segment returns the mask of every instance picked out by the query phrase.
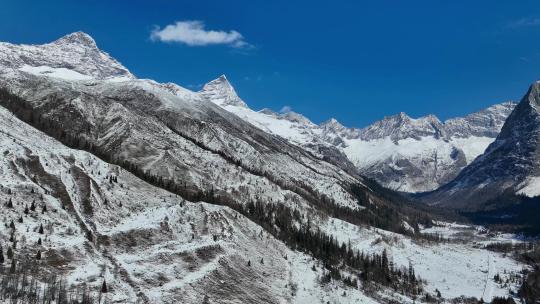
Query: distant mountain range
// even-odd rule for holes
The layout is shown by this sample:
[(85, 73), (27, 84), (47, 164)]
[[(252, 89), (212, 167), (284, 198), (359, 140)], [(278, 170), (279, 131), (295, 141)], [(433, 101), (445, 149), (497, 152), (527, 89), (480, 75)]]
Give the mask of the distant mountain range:
[(494, 141), (506, 119), (517, 104), (510, 102), (500, 103), (461, 118), (455, 118), (442, 122), (434, 115), (414, 119), (403, 113), (387, 117), (361, 129), (347, 128), (333, 118), (318, 125), (302, 115), (291, 111), (282, 113), (278, 113), (268, 109), (257, 111), (250, 109), (244, 101), (238, 97), (234, 89), (224, 75), (205, 85), (201, 93), (218, 105), (267, 132), (278, 135), (321, 156), (335, 157), (341, 151), (354, 165), (360, 174), (374, 179), (386, 187), (403, 192), (421, 192), (433, 190), (455, 178), (463, 168), (469, 164)]

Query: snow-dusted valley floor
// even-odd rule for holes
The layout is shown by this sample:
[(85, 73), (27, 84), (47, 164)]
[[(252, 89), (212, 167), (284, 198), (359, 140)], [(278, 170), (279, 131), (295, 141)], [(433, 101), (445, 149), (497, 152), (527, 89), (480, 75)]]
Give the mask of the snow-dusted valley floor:
[(386, 249), (393, 258), (393, 262), (397, 265), (406, 266), (410, 263), (414, 266), (416, 273), (427, 282), (426, 288), (434, 293), (437, 288), (444, 298), (455, 298), (460, 296), (481, 298), (488, 302), (495, 296), (511, 296), (516, 293), (519, 288), (519, 281), (509, 284), (495, 284), (494, 277), (497, 273), (505, 280), (514, 277), (521, 277), (521, 272), (526, 266), (503, 254), (483, 249), (483, 245), (492, 242), (520, 242), (511, 235), (486, 235), (481, 227), (468, 226), (455, 224), (441, 223), (429, 229), (424, 229), (422, 233), (437, 233), (449, 239), (448, 242), (428, 244), (414, 241), (401, 235), (375, 228), (369, 229), (360, 228), (334, 218), (326, 225), (326, 231), (335, 233), (342, 242), (350, 242), (354, 247), (367, 253), (378, 252)]
[[(4, 251), (10, 243), (12, 221), (15, 226), (13, 235), (17, 242), (16, 257), (34, 257), (39, 249), (42, 253), (41, 264), (49, 269), (59, 269), (71, 285), (87, 283), (97, 289), (105, 279), (110, 289), (106, 299), (118, 303), (132, 303), (138, 299), (153, 303), (202, 303), (205, 294), (210, 303), (377, 303), (387, 299), (394, 299), (402, 303), (413, 303), (411, 299), (397, 296), (390, 291), (383, 290), (369, 297), (360, 289), (348, 287), (338, 281), (322, 284), (320, 280), (324, 272), (320, 264), (309, 256), (292, 250), (240, 214), (226, 207), (187, 202), (166, 191), (151, 186), (118, 167), (108, 164), (88, 153), (67, 148), (17, 119), (0, 107), (0, 177), (2, 210), (0, 238)], [(477, 248), (470, 243), (422, 244), (400, 235), (372, 228), (355, 226), (337, 219), (319, 218), (319, 225), (325, 232), (366, 253), (379, 253), (386, 248), (396, 265), (406, 267), (411, 261), (420, 277), (426, 280), (426, 290), (434, 293), (437, 288), (444, 298), (472, 296), (488, 300), (497, 295), (507, 295), (517, 287), (514, 283), (504, 287), (495, 283), (492, 277), (497, 273), (505, 277), (519, 273), (524, 266), (500, 254)], [(426, 230), (451, 236), (466, 231), (479, 240), (490, 241), (486, 236), (482, 238), (478, 230), (449, 225)], [(14, 206), (7, 206), (10, 200)]]

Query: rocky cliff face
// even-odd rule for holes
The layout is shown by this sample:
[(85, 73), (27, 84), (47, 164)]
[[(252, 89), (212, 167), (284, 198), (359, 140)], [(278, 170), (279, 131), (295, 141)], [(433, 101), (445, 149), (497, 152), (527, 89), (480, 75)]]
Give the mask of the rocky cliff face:
[(523, 194), (529, 196), (535, 196), (540, 194), (540, 160), (539, 156), (540, 130), (540, 83), (536, 82), (530, 88), (521, 101), (507, 119), (495, 141), (488, 147), (486, 151), (462, 171), (456, 179), (427, 196), (427, 200), (433, 204), (454, 208), (463, 208), (478, 209), (486, 202), (504, 194)]

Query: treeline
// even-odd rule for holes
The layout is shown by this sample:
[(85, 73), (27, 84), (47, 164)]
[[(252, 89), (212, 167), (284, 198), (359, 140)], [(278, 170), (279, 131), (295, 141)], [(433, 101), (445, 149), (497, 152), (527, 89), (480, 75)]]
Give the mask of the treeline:
[(537, 242), (532, 249), (521, 253), (522, 259), (528, 262), (528, 264), (532, 267), (531, 271), (525, 273), (524, 281), (519, 291), (519, 296), (523, 299), (525, 304), (534, 303), (540, 303), (540, 247)]
[[(357, 278), (361, 281), (363, 286), (370, 283), (375, 283), (392, 288), (406, 295), (415, 296), (423, 292), (421, 281), (416, 275), (412, 264), (406, 269), (394, 266), (391, 258), (384, 249), (381, 254), (366, 254), (352, 248), (351, 244), (340, 243), (334, 236), (328, 235), (317, 228), (311, 227), (309, 220), (307, 225), (296, 225), (303, 222), (302, 216), (298, 210), (292, 210), (286, 206), (275, 204), (267, 204), (259, 202), (251, 202), (245, 205), (235, 204), (233, 208), (261, 226), (275, 237), (284, 241), (290, 248), (304, 252), (322, 261), (328, 272), (328, 278), (342, 280), (349, 285), (358, 287)], [(355, 274), (357, 277), (340, 274), (342, 269)]]
[(77, 286), (69, 286), (65, 281), (55, 274), (47, 274), (45, 268), (30, 260), (25, 260), (18, 263), (15, 269), (12, 265), (8, 270), (0, 264), (0, 303), (20, 304), (41, 304), (45, 303), (66, 304), (105, 304), (109, 302), (104, 295), (108, 292), (105, 280), (100, 288), (90, 288), (85, 284)]
[(486, 249), (511, 255), (516, 259), (531, 266), (531, 270), (524, 269), (523, 276), (523, 281), (519, 290), (518, 295), (525, 304), (540, 303), (540, 247), (537, 241), (532, 241), (528, 242), (502, 242), (492, 243), (485, 246)]

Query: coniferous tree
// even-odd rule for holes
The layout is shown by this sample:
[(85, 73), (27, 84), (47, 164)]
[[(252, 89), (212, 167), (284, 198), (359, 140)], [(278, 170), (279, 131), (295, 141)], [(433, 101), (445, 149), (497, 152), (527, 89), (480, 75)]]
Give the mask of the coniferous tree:
[(3, 252), (3, 248), (4, 247), (0, 246), (0, 265), (4, 265), (3, 264), (5, 260)]
[(43, 234), (44, 232), (43, 226), (44, 225), (40, 224), (39, 231), (38, 230), (39, 234)]
[(105, 279), (102, 284), (101, 291), (101, 293), (106, 293), (108, 292), (108, 288)]
[(10, 271), (10, 273), (15, 273), (16, 269), (16, 260), (14, 257), (11, 262)]
[(30, 209), (31, 211), (35, 211), (36, 207), (35, 204), (35, 200), (33, 200), (31, 204)]
[(41, 251), (42, 250), (38, 250), (38, 251), (36, 255), (36, 260), (41, 260), (41, 254), (42, 256)]

